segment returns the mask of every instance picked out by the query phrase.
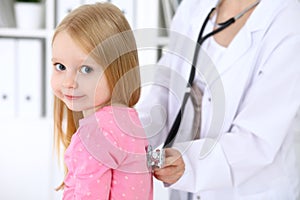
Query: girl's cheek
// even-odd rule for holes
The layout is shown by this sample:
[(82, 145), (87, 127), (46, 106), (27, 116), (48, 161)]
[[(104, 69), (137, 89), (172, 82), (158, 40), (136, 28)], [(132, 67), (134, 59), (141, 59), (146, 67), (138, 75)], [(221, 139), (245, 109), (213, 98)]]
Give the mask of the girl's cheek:
[(54, 74), (53, 76), (52, 74), (51, 79), (51, 87), (53, 91), (56, 89), (57, 85), (57, 81)]
[(62, 97), (62, 95), (60, 85), (61, 85), (59, 79), (54, 75), (52, 75), (51, 80), (51, 85), (52, 91), (54, 94), (56, 96), (60, 98)]

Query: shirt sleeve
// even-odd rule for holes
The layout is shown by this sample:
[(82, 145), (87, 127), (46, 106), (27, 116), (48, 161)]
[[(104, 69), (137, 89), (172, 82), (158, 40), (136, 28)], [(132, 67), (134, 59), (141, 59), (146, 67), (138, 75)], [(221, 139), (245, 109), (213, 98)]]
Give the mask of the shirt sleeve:
[(116, 142), (113, 138), (111, 134), (99, 126), (95, 123), (96, 124), (89, 124), (88, 126), (82, 127), (80, 133), (79, 131), (79, 136), (82, 143), (85, 148), (93, 158), (94, 158), (109, 168), (114, 169), (118, 168), (126, 157), (126, 152), (121, 150), (118, 146)]
[(140, 171), (144, 172), (148, 170), (146, 163), (146, 153), (147, 139), (144, 133), (142, 128), (138, 127), (131, 122), (131, 118), (125, 115), (122, 118), (122, 112), (117, 113), (118, 117), (114, 118), (113, 116), (106, 117), (105, 119), (99, 119), (98, 122), (91, 123), (81, 128), (81, 131), (79, 132), (79, 136), (82, 143), (88, 152), (97, 160), (102, 163), (106, 166), (112, 169), (116, 169), (124, 171), (129, 171), (137, 173)]
[(111, 189), (110, 193), (111, 199), (138, 199), (153, 200), (152, 179), (152, 174), (148, 172), (146, 173), (139, 173), (125, 172), (117, 170), (113, 170), (113, 176)]
[[(131, 127), (128, 121), (128, 116), (122, 117), (122, 113), (118, 113), (118, 120), (112, 117), (106, 118), (104, 122), (108, 124), (103, 125), (103, 119), (96, 124), (88, 126), (89, 131), (81, 131), (88, 133), (80, 136), (82, 143), (90, 154), (100, 163), (111, 169), (112, 177), (111, 175), (110, 194), (110, 199), (152, 199), (152, 175), (147, 166), (146, 148), (147, 142), (145, 136), (141, 137), (145, 133), (132, 133), (136, 131), (140, 132), (142, 129)], [(130, 133), (126, 130), (130, 130), (133, 132)], [(121, 123), (126, 124), (127, 128), (123, 128), (126, 126)]]

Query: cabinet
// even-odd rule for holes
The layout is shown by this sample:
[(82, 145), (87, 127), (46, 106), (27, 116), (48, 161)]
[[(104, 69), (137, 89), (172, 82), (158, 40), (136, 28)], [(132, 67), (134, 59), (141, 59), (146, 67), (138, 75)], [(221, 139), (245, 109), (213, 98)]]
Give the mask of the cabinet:
[[(1, 51), (11, 51), (13, 54), (14, 61), (15, 66), (1, 66), (3, 72), (4, 67), (8, 70), (12, 70), (14, 75), (13, 77), (5, 77), (1, 82), (1, 88), (5, 87), (12, 91), (14, 99), (9, 96), (2, 90), (0, 90), (0, 102), (3, 106), (7, 101), (12, 101), (14, 105), (11, 109), (13, 109), (13, 118), (17, 118), (21, 116), (27, 117), (42, 118), (47, 117), (51, 111), (49, 109), (49, 104), (52, 98), (50, 97), (49, 90), (49, 71), (51, 68), (51, 40), (54, 24), (54, 0), (45, 0), (44, 3), (45, 24), (43, 29), (10, 28), (0, 27), (0, 47)], [(10, 78), (13, 79), (14, 85), (7, 85), (6, 82), (11, 82)], [(0, 119), (6, 118), (5, 114), (3, 111), (0, 115)], [(7, 41), (11, 41), (12, 45), (7, 46)], [(22, 95), (22, 91), (27, 92)]]
[[(53, 158), (52, 151), (53, 142), (52, 120), (50, 120), (52, 95), (49, 89), (49, 77), (51, 70), (51, 41), (54, 25), (55, 4), (54, 0), (44, 0), (44, 27), (40, 29), (31, 29), (0, 26), (0, 43), (1, 63), (0, 67), (1, 71), (0, 88), (0, 155), (1, 162), (0, 169), (0, 184), (2, 188), (0, 194), (0, 199), (28, 199), (37, 200), (42, 199), (49, 200), (56, 199), (59, 194), (53, 190), (58, 184), (57, 179), (61, 174)], [(0, 0), (0, 7), (4, 6)], [(5, 0), (11, 2), (14, 0)]]

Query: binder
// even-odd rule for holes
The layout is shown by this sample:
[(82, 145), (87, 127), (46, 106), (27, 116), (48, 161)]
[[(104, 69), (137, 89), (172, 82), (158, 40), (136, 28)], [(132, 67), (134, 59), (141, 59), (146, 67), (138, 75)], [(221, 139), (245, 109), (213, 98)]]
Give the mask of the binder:
[(15, 15), (14, 8), (14, 1), (10, 0), (1, 0), (0, 3), (0, 27), (16, 27)]
[(164, 0), (166, 1), (162, 1), (162, 5), (163, 15), (165, 26), (166, 28), (170, 28), (170, 26), (174, 13), (173, 9), (172, 11), (172, 6), (170, 1), (168, 0)]
[(0, 38), (0, 55), (1, 65), (0, 70), (1, 68), (0, 77), (0, 118), (6, 118), (15, 117), (16, 111), (15, 109), (16, 105), (16, 93), (15, 72), (16, 68), (15, 61), (16, 43), (15, 39), (5, 38)]
[[(136, 3), (136, 16), (136, 27), (134, 31), (135, 36), (138, 49), (139, 63), (141, 67), (156, 64), (160, 50), (161, 46), (158, 46), (159, 35), (160, 29), (156, 27), (160, 27), (159, 22), (159, 17), (160, 13), (159, 9), (160, 1), (158, 0), (153, 0), (149, 1), (145, 0), (137, 0)], [(149, 18), (149, 12), (152, 15)], [(147, 45), (145, 47), (144, 45), (146, 41)], [(151, 43), (149, 46), (149, 42)]]
[(165, 0), (161, 2), (162, 4), (162, 10), (163, 16), (162, 16), (164, 24), (166, 28), (170, 28), (171, 23), (176, 11), (178, 7), (181, 2), (181, 0)]
[(17, 78), (16, 80), (18, 85), (17, 86), (18, 95), (17, 96), (18, 101), (17, 112), (18, 117), (42, 117), (42, 94), (44, 94), (43, 87), (42, 76), (43, 78), (43, 55), (42, 40), (38, 39), (17, 39)]

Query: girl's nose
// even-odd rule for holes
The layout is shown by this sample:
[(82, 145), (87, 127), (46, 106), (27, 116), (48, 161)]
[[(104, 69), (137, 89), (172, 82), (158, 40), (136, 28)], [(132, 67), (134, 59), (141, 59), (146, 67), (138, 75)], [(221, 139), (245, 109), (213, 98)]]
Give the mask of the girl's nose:
[(77, 78), (76, 74), (71, 73), (67, 73), (69, 74), (66, 74), (63, 82), (63, 87), (68, 88), (76, 88), (78, 87), (77, 80), (76, 80)]

